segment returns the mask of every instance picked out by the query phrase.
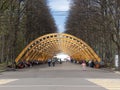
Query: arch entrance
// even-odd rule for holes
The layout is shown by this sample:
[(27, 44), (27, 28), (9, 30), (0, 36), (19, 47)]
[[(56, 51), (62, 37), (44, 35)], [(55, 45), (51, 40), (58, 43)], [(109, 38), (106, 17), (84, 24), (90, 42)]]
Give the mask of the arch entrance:
[(40, 37), (31, 42), (30, 44), (26, 46), (23, 50), (18, 56), (15, 60), (16, 62), (25, 60), (26, 61), (33, 60), (37, 60), (42, 62), (43, 61), (47, 61), (48, 59), (53, 57), (59, 53), (64, 53), (70, 56), (71, 58), (79, 61), (80, 60), (92, 60), (100, 62), (100, 59), (98, 55), (94, 52), (92, 48), (83, 41), (80, 39), (74, 36), (68, 34), (62, 33), (51, 33), (53, 34), (48, 34)]

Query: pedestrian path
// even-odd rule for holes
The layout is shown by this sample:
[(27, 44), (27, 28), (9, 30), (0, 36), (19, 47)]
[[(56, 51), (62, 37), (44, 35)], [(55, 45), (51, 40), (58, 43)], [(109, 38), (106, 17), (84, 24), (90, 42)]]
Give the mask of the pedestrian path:
[(0, 90), (27, 90), (25, 89), (32, 90), (120, 90), (120, 75), (113, 72), (108, 71), (104, 70), (97, 69), (86, 67), (86, 71), (85, 72), (80, 64), (78, 64), (69, 62), (65, 62), (61, 64), (56, 64), (54, 68), (53, 66), (50, 67), (46, 64), (35, 66), (31, 68), (19, 69), (21, 70), (14, 71), (4, 72), (0, 74)]
[(89, 81), (103, 87), (109, 90), (120, 90), (120, 78), (118, 79), (88, 79), (88, 81)]
[[(106, 79), (102, 78), (98, 79), (91, 78), (87, 79), (89, 78), (70, 78), (72, 79), (68, 78), (39, 78), (37, 79), (31, 78), (27, 79), (18, 79), (20, 80), (16, 79), (0, 79), (0, 88), (37, 88), (35, 87), (44, 88), (67, 88), (65, 89), (70, 88), (72, 88), (72, 90), (79, 90), (76, 88), (90, 88), (90, 90), (94, 89), (95, 88), (97, 89), (98, 87), (98, 90), (120, 90), (120, 79)], [(34, 82), (32, 83), (29, 82)]]
[[(61, 64), (56, 64), (55, 67), (51, 66), (52, 67), (48, 67), (47, 63), (45, 66), (44, 64), (42, 68), (42, 65), (41, 68), (38, 69), (41, 70), (79, 70), (79, 71), (83, 70), (82, 65), (74, 63), (68, 62), (64, 62)], [(86, 70), (89, 71), (93, 70), (97, 70), (99, 69), (95, 69), (87, 67), (86, 66)]]
[(24, 90), (28, 89), (29, 90), (88, 90), (89, 87), (89, 90), (106, 90), (106, 89), (91, 82), (89, 82), (84, 78), (22, 78), (24, 79), (14, 80), (16, 81), (8, 80), (11, 82), (7, 82), (7, 79), (4, 80), (6, 83), (0, 85), (0, 90), (22, 90), (20, 89)]
[(15, 81), (19, 79), (0, 79), (0, 85), (2, 85)]

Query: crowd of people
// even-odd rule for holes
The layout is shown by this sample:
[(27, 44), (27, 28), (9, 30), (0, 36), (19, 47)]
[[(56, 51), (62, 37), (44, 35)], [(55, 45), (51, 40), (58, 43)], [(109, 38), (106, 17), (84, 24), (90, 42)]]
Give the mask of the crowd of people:
[[(51, 66), (55, 67), (55, 65), (59, 63), (60, 64), (62, 64), (62, 60), (57, 58), (51, 58), (53, 59), (49, 59), (45, 62), (41, 62), (36, 60), (28, 61), (20, 61), (16, 64), (15, 62), (14, 65), (15, 66), (11, 65), (8, 66), (9, 68), (14, 67), (14, 68), (19, 69), (30, 67), (34, 67), (32, 66), (37, 65), (48, 63), (48, 66), (51, 67)], [(84, 71), (85, 69), (86, 71), (86, 66), (93, 68), (99, 68), (100, 66), (100, 65), (97, 61), (89, 60), (88, 61), (84, 60), (76, 61), (78, 60), (71, 60), (73, 59), (69, 60), (72, 62), (70, 63), (78, 63), (82, 65)]]
[(51, 67), (51, 66), (55, 67), (56, 63), (58, 64), (58, 63), (62, 64), (62, 63), (61, 59), (58, 60), (57, 58), (54, 58), (50, 59), (46, 60), (48, 61), (42, 62), (41, 62), (37, 60), (25, 61), (27, 60), (16, 62), (18, 63), (14, 62), (15, 63), (7, 66), (9, 68), (21, 69), (35, 66), (36, 65), (38, 65), (48, 63), (48, 66)]
[(81, 60), (79, 61), (75, 60), (71, 60), (72, 63), (78, 63), (82, 65), (83, 70), (86, 70), (86, 65), (87, 67), (96, 68), (100, 68), (100, 63), (96, 61), (90, 60), (85, 61), (87, 60)]
[(32, 61), (20, 61), (16, 63), (15, 61), (14, 64), (9, 65), (6, 67), (10, 68), (21, 69), (29, 67), (33, 67), (35, 65), (39, 65), (43, 63), (44, 62), (40, 62), (36, 60)]
[(48, 66), (51, 67), (51, 66), (55, 67), (55, 64), (58, 63), (62, 64), (62, 60), (57, 58), (52, 58), (54, 59), (48, 59)]

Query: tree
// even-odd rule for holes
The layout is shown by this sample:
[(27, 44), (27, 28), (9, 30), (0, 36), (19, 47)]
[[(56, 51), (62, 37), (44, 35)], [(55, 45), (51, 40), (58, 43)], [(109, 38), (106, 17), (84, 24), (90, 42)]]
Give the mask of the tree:
[[(72, 34), (82, 39), (90, 45), (96, 52), (100, 56), (102, 60), (104, 60), (106, 64), (109, 63), (111, 63), (112, 66), (113, 64), (116, 50), (119, 52), (120, 51), (119, 47), (120, 41), (120, 34), (119, 13), (120, 13), (119, 10), (119, 0), (73, 0), (73, 2), (71, 5), (71, 9), (69, 14), (68, 19), (66, 23), (66, 31), (64, 32)], [(113, 42), (114, 40), (115, 44)], [(116, 48), (117, 46), (117, 49)]]
[(48, 8), (46, 0), (0, 0), (0, 54), (1, 52), (0, 59), (0, 63), (3, 62), (12, 63), (10, 62), (14, 63), (14, 61), (17, 56), (27, 44), (36, 38), (41, 36), (45, 34), (52, 33), (56, 32), (57, 29), (53, 19)]

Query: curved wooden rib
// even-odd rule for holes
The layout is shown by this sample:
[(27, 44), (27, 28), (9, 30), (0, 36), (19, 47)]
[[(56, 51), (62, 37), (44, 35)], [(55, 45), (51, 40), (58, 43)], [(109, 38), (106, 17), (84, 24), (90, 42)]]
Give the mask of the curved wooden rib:
[(18, 56), (15, 60), (17, 63), (20, 59), (20, 61), (26, 60), (26, 61), (30, 60), (34, 60), (45, 61), (50, 58), (51, 58), (55, 55), (62, 52), (69, 55), (72, 58), (76, 60), (94, 60), (100, 62), (100, 58), (98, 56), (89, 45), (88, 45), (83, 41), (80, 39), (78, 39), (78, 38), (68, 34), (62, 33), (51, 33), (53, 34), (48, 34), (40, 37), (31, 42), (30, 44), (26, 46), (23, 50)]

